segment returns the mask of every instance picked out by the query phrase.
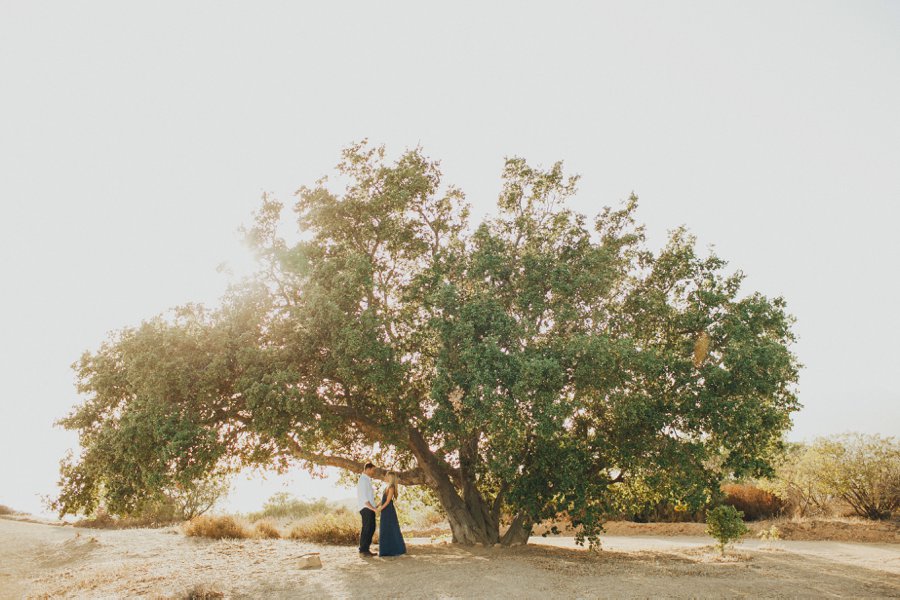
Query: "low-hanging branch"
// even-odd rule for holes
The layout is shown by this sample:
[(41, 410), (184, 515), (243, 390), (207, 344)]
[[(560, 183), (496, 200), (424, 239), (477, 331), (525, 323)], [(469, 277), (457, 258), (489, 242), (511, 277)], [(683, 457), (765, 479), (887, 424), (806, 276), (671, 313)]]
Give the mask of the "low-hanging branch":
[[(357, 473), (362, 472), (367, 461), (360, 461), (343, 457), (306, 451), (296, 440), (289, 439), (291, 455), (299, 459), (320, 465), (336, 467)], [(421, 469), (416, 468), (410, 470), (397, 472), (403, 485), (422, 485), (426, 483)], [(374, 474), (375, 479), (386, 480), (391, 470), (376, 466)]]

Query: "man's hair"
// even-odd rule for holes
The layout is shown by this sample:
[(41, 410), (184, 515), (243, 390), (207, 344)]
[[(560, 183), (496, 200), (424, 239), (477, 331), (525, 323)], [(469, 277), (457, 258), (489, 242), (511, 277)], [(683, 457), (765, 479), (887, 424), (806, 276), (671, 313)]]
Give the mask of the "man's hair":
[(368, 461), (365, 465), (364, 470), (367, 470), (371, 468), (374, 468), (375, 466), (373, 463), (369, 462)]

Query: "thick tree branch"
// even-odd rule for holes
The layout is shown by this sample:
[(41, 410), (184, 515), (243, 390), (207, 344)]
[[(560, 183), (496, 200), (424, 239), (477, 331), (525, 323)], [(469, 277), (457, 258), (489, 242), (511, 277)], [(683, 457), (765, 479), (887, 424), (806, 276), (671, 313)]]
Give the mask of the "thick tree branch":
[[(289, 439), (291, 454), (296, 458), (316, 464), (326, 466), (331, 466), (346, 469), (357, 473), (363, 470), (366, 463), (344, 457), (317, 453), (305, 450), (302, 446), (293, 439)], [(422, 470), (417, 468), (406, 471), (398, 472), (402, 485), (425, 485), (425, 478)], [(380, 467), (376, 466), (374, 477), (384, 481), (391, 471)]]
[(331, 413), (342, 418), (346, 421), (355, 425), (362, 431), (375, 440), (382, 441), (385, 436), (385, 432), (379, 424), (363, 415), (356, 409), (350, 406), (342, 405), (329, 405), (328, 408)]
[(461, 475), (459, 471), (451, 467), (444, 459), (433, 452), (421, 432), (413, 426), (408, 426), (408, 432), (410, 445), (410, 449), (422, 465), (425, 461), (436, 472), (444, 476), (450, 481), (457, 483), (461, 483)]

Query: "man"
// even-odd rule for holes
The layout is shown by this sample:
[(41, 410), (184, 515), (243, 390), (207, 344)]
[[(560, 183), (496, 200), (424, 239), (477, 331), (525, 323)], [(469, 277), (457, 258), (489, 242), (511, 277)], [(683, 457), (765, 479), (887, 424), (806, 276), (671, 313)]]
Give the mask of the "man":
[(375, 466), (371, 463), (366, 463), (363, 472), (359, 478), (357, 489), (358, 508), (362, 519), (362, 524), (360, 538), (359, 552), (361, 556), (370, 557), (375, 555), (370, 551), (370, 547), (374, 533), (376, 529), (376, 511), (372, 477), (375, 472)]

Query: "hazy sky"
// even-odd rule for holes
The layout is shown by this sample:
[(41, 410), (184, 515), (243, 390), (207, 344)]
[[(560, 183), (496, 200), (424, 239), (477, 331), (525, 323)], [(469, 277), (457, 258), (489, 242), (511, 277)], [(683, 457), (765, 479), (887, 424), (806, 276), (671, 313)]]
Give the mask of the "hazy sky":
[[(77, 402), (71, 365), (84, 350), (94, 349), (107, 333), (188, 301), (216, 302), (228, 281), (215, 267), (226, 261), (239, 271), (248, 259), (236, 233), (267, 190), (289, 202), (296, 188), (332, 171), (342, 148), (363, 137), (386, 144), (391, 157), (418, 144), (441, 162), (446, 181), (464, 188), (478, 218), (494, 208), (504, 156), (518, 155), (545, 166), (560, 158), (569, 172), (583, 175), (574, 208), (591, 214), (636, 192), (652, 245), (661, 245), (668, 230), (682, 223), (748, 276), (745, 290), (785, 296), (798, 324), (802, 411), (795, 415), (794, 440), (851, 430), (900, 435), (900, 316), (900, 203), (900, 2), (541, 2), (339, 2), (307, 6), (299, 2), (0, 2), (0, 503), (39, 512), (38, 494), (53, 493), (60, 456), (77, 438), (51, 425)], [(300, 474), (286, 478), (240, 480), (229, 506), (248, 511), (281, 487), (299, 495), (343, 497), (351, 493)]]

